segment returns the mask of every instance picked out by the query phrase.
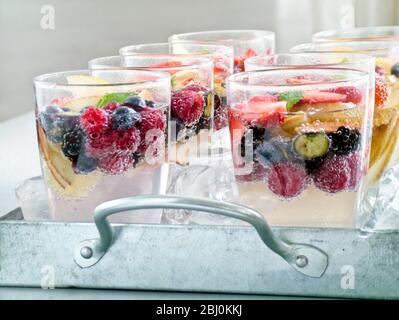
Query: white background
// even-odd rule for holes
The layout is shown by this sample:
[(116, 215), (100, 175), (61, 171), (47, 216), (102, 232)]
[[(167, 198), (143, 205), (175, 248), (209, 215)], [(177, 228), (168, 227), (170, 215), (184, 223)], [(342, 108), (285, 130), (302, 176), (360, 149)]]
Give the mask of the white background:
[[(372, 25), (393, 25), (398, 23), (398, 0), (200, 0), (24, 0), (0, 0), (0, 122), (34, 108), (32, 81), (33, 76), (44, 73), (71, 69), (86, 68), (88, 60), (94, 57), (116, 54), (122, 45), (164, 41), (173, 33), (218, 29), (228, 29), (253, 28), (274, 30), (277, 34), (277, 49), (281, 52), (286, 51), (294, 44), (310, 41), (312, 33), (325, 29)], [(55, 30), (42, 30), (40, 23), (42, 17), (41, 8), (46, 5), (52, 5), (55, 10)]]

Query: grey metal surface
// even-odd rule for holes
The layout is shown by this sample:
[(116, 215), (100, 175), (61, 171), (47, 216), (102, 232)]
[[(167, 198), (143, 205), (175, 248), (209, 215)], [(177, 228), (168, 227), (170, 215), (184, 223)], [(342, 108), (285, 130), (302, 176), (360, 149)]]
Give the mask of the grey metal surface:
[(148, 291), (114, 290), (76, 289), (48, 289), (44, 290), (39, 288), (0, 287), (0, 300), (71, 300), (69, 299), (78, 300), (219, 300), (273, 300), (282, 299), (286, 300), (299, 299), (308, 299), (301, 297), (280, 296), (266, 295), (254, 295), (232, 294), (222, 294), (200, 293), (182, 292)]
[[(310, 243), (320, 248), (331, 257), (327, 270), (321, 278), (311, 278), (299, 273), (265, 246), (253, 228), (233, 226), (229, 227), (136, 225), (114, 227), (117, 235), (116, 241), (99, 263), (90, 268), (82, 269), (74, 261), (74, 248), (85, 238), (93, 239), (99, 237), (95, 225), (85, 224), (2, 222), (0, 226), (0, 286), (41, 286), (47, 270), (52, 270), (54, 287), (105, 288), (184, 291), (223, 293), (237, 293), (337, 297), (399, 298), (399, 232), (371, 234), (366, 238), (354, 230), (334, 229), (272, 229), (281, 237), (290, 241)], [(345, 286), (345, 279), (347, 270), (353, 277), (353, 286)]]
[(114, 234), (107, 217), (114, 214), (126, 211), (148, 209), (184, 209), (217, 214), (244, 221), (253, 226), (266, 246), (281, 257), (295, 269), (299, 272), (308, 276), (315, 277), (320, 277), (326, 270), (328, 263), (328, 256), (316, 247), (305, 244), (290, 243), (281, 239), (273, 233), (263, 216), (255, 210), (248, 207), (233, 203), (223, 202), (207, 199), (202, 199), (170, 195), (153, 195), (151, 196), (139, 196), (114, 200), (103, 203), (96, 208), (94, 214), (94, 220), (100, 235), (100, 239), (87, 239), (81, 242), (76, 248), (74, 254), (75, 260), (78, 265), (83, 268), (90, 267), (97, 263), (104, 255), (111, 246), (114, 239)]

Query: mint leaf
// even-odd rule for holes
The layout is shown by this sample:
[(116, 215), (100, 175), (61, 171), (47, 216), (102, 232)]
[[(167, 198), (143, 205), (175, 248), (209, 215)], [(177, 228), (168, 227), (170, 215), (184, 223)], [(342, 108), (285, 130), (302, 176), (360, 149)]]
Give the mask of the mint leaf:
[(101, 108), (105, 107), (108, 103), (113, 102), (123, 103), (126, 98), (132, 95), (136, 95), (135, 93), (125, 92), (119, 92), (115, 93), (110, 93), (105, 95), (98, 101), (97, 106), (97, 107)]
[(331, 77), (335, 80), (345, 80), (346, 78), (346, 76), (344, 75), (335, 75)]
[(282, 101), (286, 101), (287, 103), (287, 110), (289, 110), (303, 98), (303, 93), (300, 91), (291, 91), (293, 92), (289, 92), (281, 93), (279, 96), (279, 100)]

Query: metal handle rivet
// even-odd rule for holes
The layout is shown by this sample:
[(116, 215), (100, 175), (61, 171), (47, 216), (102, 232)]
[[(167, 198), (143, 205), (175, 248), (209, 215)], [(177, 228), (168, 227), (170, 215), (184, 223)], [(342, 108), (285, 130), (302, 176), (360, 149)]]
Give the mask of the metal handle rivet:
[(82, 247), (80, 251), (80, 254), (83, 258), (88, 259), (92, 257), (93, 255), (93, 250), (89, 247), (85, 246), (87, 247)]
[(296, 265), (301, 268), (302, 268), (308, 265), (308, 261), (307, 257), (303, 255), (300, 255), (296, 257)]

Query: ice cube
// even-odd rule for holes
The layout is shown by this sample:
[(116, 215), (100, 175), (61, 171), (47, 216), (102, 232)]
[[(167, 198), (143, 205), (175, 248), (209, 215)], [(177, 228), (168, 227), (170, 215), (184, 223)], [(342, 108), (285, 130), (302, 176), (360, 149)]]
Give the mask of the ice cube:
[(45, 185), (42, 176), (38, 176), (23, 181), (16, 187), (15, 192), (25, 220), (31, 221), (42, 220), (50, 220), (51, 216), (48, 205), (48, 199)]
[[(185, 167), (175, 165), (170, 169), (171, 177), (168, 192), (170, 194), (186, 196), (197, 198), (205, 198), (223, 201), (239, 202), (239, 193), (236, 185), (232, 168), (228, 166), (206, 165), (192, 165)], [(176, 210), (168, 209), (164, 211), (163, 221), (167, 223), (178, 224), (241, 224), (238, 220), (225, 217), (218, 215), (200, 212), (193, 212), (190, 210)]]
[(397, 162), (383, 174), (377, 186), (369, 189), (362, 203), (360, 210), (360, 219), (359, 224), (362, 229), (368, 231), (377, 231), (399, 229), (399, 162)]

